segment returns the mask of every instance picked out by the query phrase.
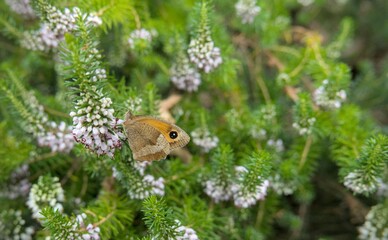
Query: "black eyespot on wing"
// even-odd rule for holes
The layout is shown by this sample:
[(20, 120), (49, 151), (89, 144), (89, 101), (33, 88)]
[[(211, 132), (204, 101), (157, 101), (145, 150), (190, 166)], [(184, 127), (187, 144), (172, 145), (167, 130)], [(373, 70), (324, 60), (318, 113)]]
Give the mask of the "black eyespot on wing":
[(178, 137), (178, 133), (175, 131), (171, 131), (169, 134), (170, 138), (172, 139), (176, 139)]

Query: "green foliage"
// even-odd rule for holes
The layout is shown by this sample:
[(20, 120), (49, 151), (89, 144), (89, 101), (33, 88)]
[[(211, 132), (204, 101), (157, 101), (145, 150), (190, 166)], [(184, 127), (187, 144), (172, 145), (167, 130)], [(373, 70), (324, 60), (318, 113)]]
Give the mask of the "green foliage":
[(47, 207), (42, 210), (42, 214), (44, 218), (43, 225), (46, 229), (52, 232), (52, 236), (56, 239), (64, 239), (72, 237), (74, 237), (74, 231), (72, 228), (71, 220), (68, 216), (64, 215), (59, 212), (54, 210), (53, 208)]
[(251, 190), (252, 191), (258, 185), (262, 184), (264, 178), (265, 180), (270, 175), (271, 165), (271, 158), (270, 154), (264, 151), (262, 151), (257, 153), (253, 153), (248, 159), (248, 164), (247, 169), (248, 167), (248, 172), (245, 176), (243, 180), (244, 184), (243, 184), (246, 188)]
[(154, 196), (152, 196), (147, 199), (143, 201), (143, 205), (144, 219), (145, 223), (149, 229), (152, 236), (158, 239), (164, 239), (175, 238), (177, 234), (175, 231), (176, 226), (176, 222), (174, 220), (172, 209), (167, 206), (164, 200), (161, 200)]
[[(357, 234), (360, 239), (384, 239), (387, 208), (388, 155), (387, 38), (388, 34), (385, 17), (388, 4), (381, 0), (376, 2), (315, 0), (311, 1), (289, 0), (264, 1), (248, 0), (195, 0), (172, 1), (98, 0), (84, 1), (35, 0), (30, 5), (22, 1), (0, 1), (0, 8), (0, 206), (0, 231), (7, 227), (6, 237), (26, 234), (33, 239), (80, 239), (97, 234), (102, 239), (191, 239), (261, 239), (354, 238)], [(127, 110), (136, 115), (148, 115), (168, 119), (188, 133), (192, 139), (188, 145), (170, 153), (166, 160), (149, 162), (134, 162), (123, 124)], [(334, 220), (322, 213), (337, 213), (342, 217)], [(142, 143), (148, 147), (159, 141), (150, 139)], [(178, 71), (172, 71), (176, 65), (182, 66)], [(190, 83), (199, 89), (189, 90)], [(175, 77), (184, 87), (171, 80)], [(160, 151), (160, 145), (150, 149)]]
[(2, 143), (0, 146), (0, 157), (2, 166), (0, 169), (0, 183), (3, 183), (9, 177), (13, 170), (14, 170), (25, 161), (28, 159), (30, 151), (32, 150), (33, 146), (25, 140), (20, 139), (20, 141), (8, 133), (8, 127), (6, 122), (0, 122), (0, 138), (2, 139)]

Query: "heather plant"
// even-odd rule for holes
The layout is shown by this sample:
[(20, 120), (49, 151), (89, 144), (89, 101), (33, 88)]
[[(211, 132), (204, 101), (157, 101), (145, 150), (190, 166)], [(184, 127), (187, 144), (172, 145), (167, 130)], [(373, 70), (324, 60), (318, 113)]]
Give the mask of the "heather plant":
[[(387, 3), (363, 5), (357, 1), (280, 0), (276, 1), (234, 0), (161, 1), (103, 0), (80, 1), (32, 0), (0, 1), (0, 60), (0, 137), (0, 239), (306, 239), (388, 239), (388, 188), (387, 83), (388, 49), (381, 44), (379, 36), (359, 34), (365, 22), (354, 16), (358, 9), (364, 10), (366, 21), (376, 20), (388, 7)], [(190, 135), (191, 141), (186, 147), (173, 151), (165, 160), (144, 162), (134, 160), (123, 125), (127, 111), (135, 115), (153, 116), (178, 125)], [(372, 40), (376, 47), (360, 47), (363, 40)], [(382, 30), (382, 39), (388, 35)], [(369, 14), (371, 8), (377, 13)]]

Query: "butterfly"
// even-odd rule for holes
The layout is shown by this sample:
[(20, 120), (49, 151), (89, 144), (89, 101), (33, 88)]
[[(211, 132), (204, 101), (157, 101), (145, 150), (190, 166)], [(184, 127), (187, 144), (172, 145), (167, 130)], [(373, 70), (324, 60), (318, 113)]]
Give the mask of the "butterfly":
[(132, 149), (133, 159), (140, 161), (152, 161), (164, 159), (172, 150), (183, 147), (189, 143), (190, 139), (189, 135), (182, 129), (172, 123), (149, 116), (133, 115), (130, 111), (125, 115), (125, 120), (123, 124), (130, 148)]

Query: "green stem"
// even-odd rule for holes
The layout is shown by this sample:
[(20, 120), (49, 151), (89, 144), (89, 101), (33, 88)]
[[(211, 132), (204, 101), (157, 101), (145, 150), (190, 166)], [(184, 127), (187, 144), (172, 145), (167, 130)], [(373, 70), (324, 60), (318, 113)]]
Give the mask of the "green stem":
[(323, 59), (323, 58), (319, 50), (319, 48), (317, 44), (314, 44), (312, 47), (315, 57), (318, 62), (318, 63), (324, 72), (327, 77), (329, 74), (329, 68), (328, 66)]
[(312, 142), (313, 138), (312, 140), (312, 135), (309, 135), (307, 138), (302, 154), (299, 164), (299, 172), (302, 169), (305, 164), (305, 163), (307, 159), (308, 154), (310, 150)]
[(294, 77), (302, 70), (306, 63), (310, 54), (310, 50), (308, 47), (305, 51), (305, 52), (302, 59), (298, 65), (289, 75), (291, 78)]
[(263, 220), (265, 207), (265, 199), (261, 201), (260, 200), (259, 207), (257, 214), (255, 228), (258, 229), (261, 225)]

